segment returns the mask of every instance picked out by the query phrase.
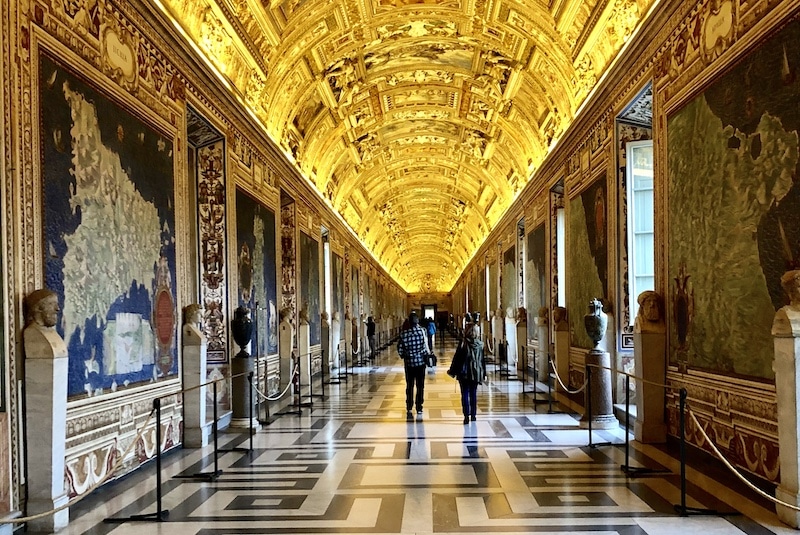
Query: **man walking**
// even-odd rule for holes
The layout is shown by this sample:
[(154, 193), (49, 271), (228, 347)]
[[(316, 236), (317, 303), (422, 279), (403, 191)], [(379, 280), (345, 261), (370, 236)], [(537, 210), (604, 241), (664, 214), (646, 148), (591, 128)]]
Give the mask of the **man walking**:
[[(425, 368), (426, 366), (425, 359), (429, 351), (427, 345), (427, 333), (419, 324), (419, 317), (414, 311), (409, 316), (409, 329), (401, 332), (398, 344), (398, 353), (404, 360), (404, 364), (406, 383), (406, 402), (407, 416), (411, 416), (412, 404), (416, 406), (417, 414), (421, 416), (423, 407), (424, 395)], [(416, 385), (416, 397), (414, 397), (414, 389)]]

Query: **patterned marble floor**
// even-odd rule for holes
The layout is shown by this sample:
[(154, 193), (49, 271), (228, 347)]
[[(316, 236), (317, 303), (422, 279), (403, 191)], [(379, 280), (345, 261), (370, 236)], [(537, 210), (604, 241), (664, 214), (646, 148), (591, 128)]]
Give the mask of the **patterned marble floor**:
[[(687, 506), (740, 514), (678, 517), (672, 505), (680, 502), (679, 464), (662, 450), (631, 442), (631, 465), (667, 469), (672, 472), (630, 478), (619, 469), (625, 459), (623, 446), (588, 447), (588, 431), (579, 427), (576, 414), (549, 414), (547, 404), (534, 404), (531, 394), (523, 394), (521, 384), (493, 377), (489, 385), (480, 386), (478, 421), (463, 425), (456, 382), (445, 374), (448, 358), (440, 358), (439, 366), (427, 376), (424, 414), (406, 418), (402, 362), (391, 349), (380, 354), (373, 365), (357, 368), (344, 384), (327, 386), (326, 399), (316, 401), (300, 415), (283, 415), (257, 432), (252, 453), (221, 453), (218, 459), (222, 474), (213, 483), (173, 477), (210, 470), (213, 449), (183, 450), (164, 456), (162, 506), (170, 512), (166, 522), (103, 523), (103, 519), (155, 512), (154, 466), (101, 489), (72, 509), (68, 534), (115, 534), (165, 533), (170, 535), (360, 533), (492, 533), (663, 535), (676, 533), (741, 534), (797, 533), (778, 522), (771, 505), (755, 499), (741, 484), (719, 483), (695, 469), (688, 470)], [(592, 443), (625, 441), (621, 431), (594, 433)], [(230, 433), (221, 436), (223, 446), (247, 446), (246, 435)]]

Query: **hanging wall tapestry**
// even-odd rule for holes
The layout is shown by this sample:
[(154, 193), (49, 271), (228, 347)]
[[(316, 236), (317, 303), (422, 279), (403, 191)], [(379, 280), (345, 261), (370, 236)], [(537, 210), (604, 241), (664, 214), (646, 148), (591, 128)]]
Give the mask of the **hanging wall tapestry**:
[(607, 241), (607, 225), (606, 178), (604, 174), (580, 194), (569, 200), (569, 239), (567, 260), (568, 279), (567, 284), (568, 290), (567, 303), (572, 345), (590, 350), (594, 345), (586, 333), (583, 316), (587, 313), (588, 302), (594, 298), (608, 298), (607, 281), (608, 252)]
[(69, 347), (68, 393), (71, 398), (94, 396), (178, 374), (175, 269), (174, 161), (172, 141), (46, 56), (40, 57), (41, 148), (45, 285), (57, 294), (61, 310), (57, 329)]
[(779, 279), (788, 270), (800, 267), (800, 144), (798, 140), (800, 129), (800, 23), (796, 19), (668, 119), (668, 238), (669, 293), (666, 298), (670, 320), (670, 360), (673, 364), (772, 380), (774, 351), (771, 329), (775, 311), (788, 303)]
[(321, 326), (319, 250), (319, 242), (301, 231), (300, 236), (300, 250), (301, 260), (300, 264), (301, 286), (301, 299), (300, 308), (306, 310), (310, 327), (310, 342), (311, 346), (320, 344), (320, 332)]
[(276, 242), (275, 213), (237, 188), (236, 198), (238, 281), (238, 305), (249, 309), (256, 328), (253, 338), (254, 342), (255, 356), (263, 356), (277, 353), (277, 326), (279, 320), (277, 306), (277, 278), (275, 253)]

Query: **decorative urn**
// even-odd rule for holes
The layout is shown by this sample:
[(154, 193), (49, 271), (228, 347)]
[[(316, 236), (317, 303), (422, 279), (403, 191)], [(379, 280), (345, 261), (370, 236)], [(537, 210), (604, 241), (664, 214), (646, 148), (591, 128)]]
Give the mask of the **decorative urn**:
[(249, 310), (244, 307), (238, 307), (234, 312), (234, 317), (231, 323), (231, 330), (234, 340), (241, 349), (236, 357), (246, 358), (252, 356), (245, 350), (251, 340), (253, 328), (252, 320), (249, 316)]
[(592, 299), (589, 303), (588, 308), (588, 312), (584, 317), (584, 324), (588, 335), (594, 344), (594, 349), (598, 349), (599, 343), (603, 338), (606, 332), (607, 322), (607, 316), (602, 309), (602, 303), (597, 299)]

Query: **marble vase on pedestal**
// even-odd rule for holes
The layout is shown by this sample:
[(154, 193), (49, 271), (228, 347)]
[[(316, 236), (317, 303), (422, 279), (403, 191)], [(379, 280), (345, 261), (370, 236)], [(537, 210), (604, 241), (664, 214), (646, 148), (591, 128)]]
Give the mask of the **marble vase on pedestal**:
[(255, 395), (250, 382), (250, 375), (254, 370), (254, 360), (249, 352), (252, 337), (253, 325), (249, 315), (249, 310), (243, 307), (238, 307), (234, 312), (234, 318), (231, 323), (231, 333), (240, 350), (231, 360), (232, 392), (232, 417), (230, 425), (230, 429), (247, 429), (260, 427), (254, 411)]
[(619, 423), (613, 413), (613, 407), (610, 354), (601, 348), (601, 342), (606, 335), (608, 319), (599, 300), (593, 299), (588, 306), (588, 312), (584, 317), (584, 323), (587, 333), (594, 343), (594, 348), (586, 355), (585, 366), (589, 380), (585, 393), (584, 399), (586, 411), (580, 421), (581, 427), (588, 427), (590, 423), (593, 429), (611, 429), (619, 427)]

